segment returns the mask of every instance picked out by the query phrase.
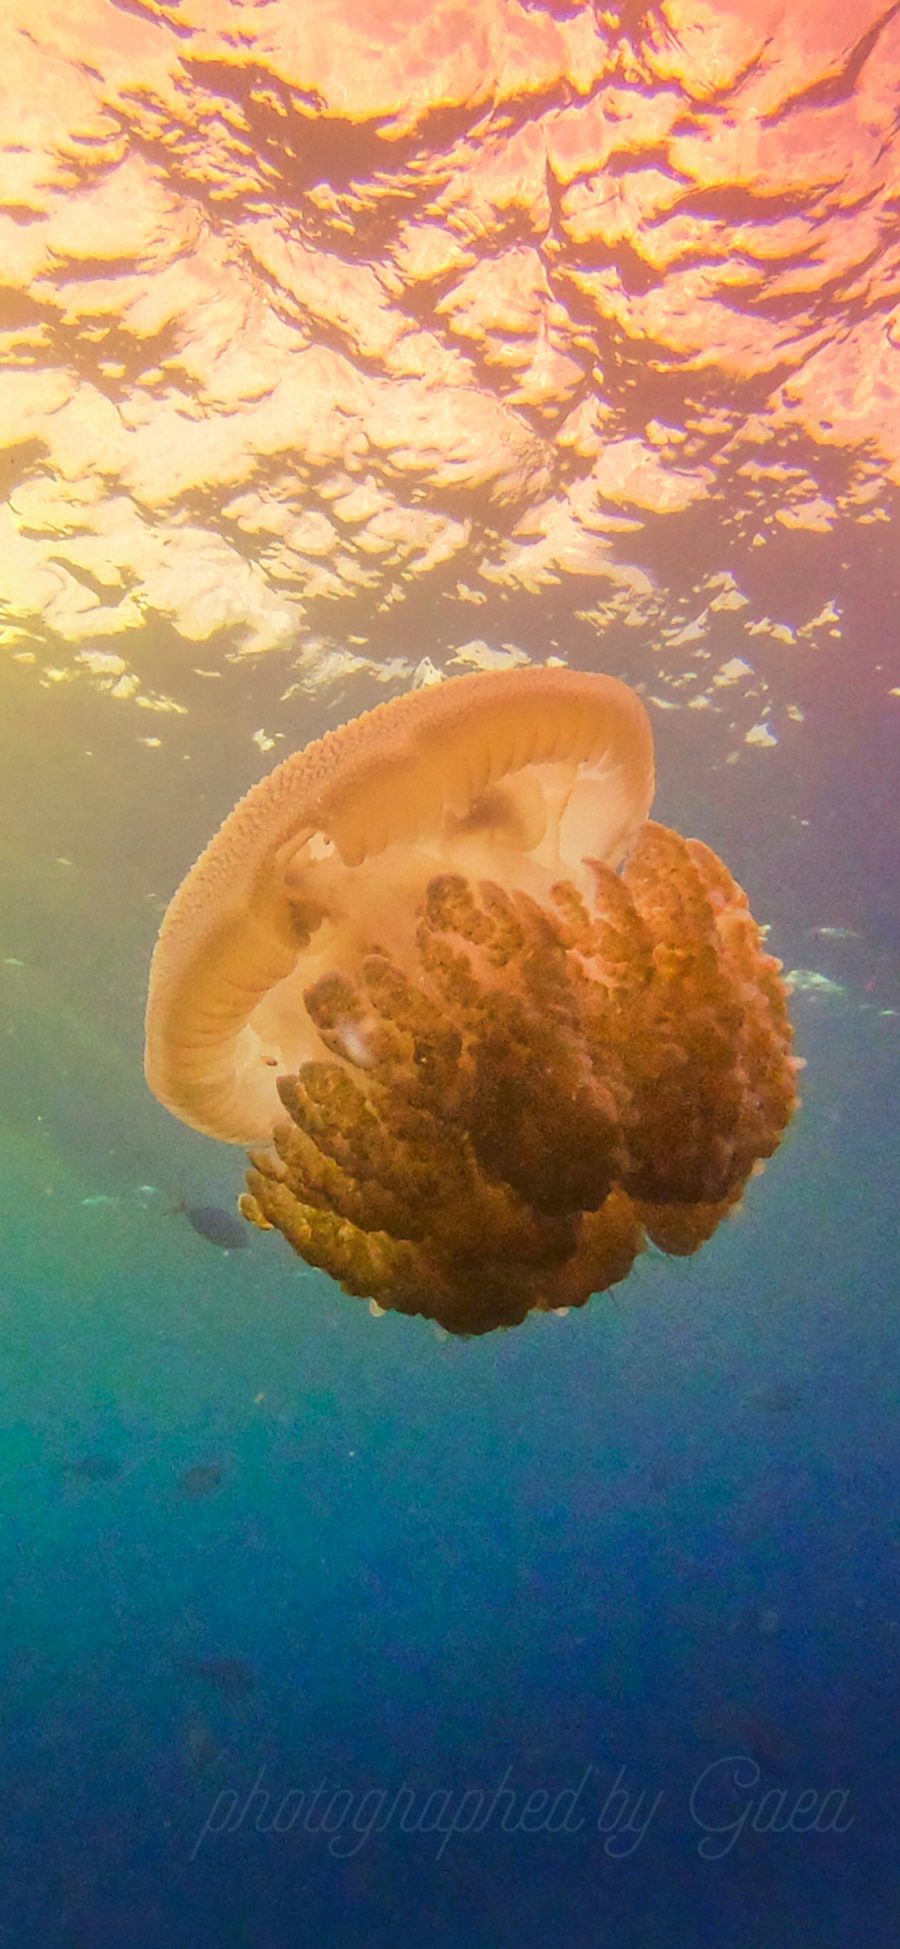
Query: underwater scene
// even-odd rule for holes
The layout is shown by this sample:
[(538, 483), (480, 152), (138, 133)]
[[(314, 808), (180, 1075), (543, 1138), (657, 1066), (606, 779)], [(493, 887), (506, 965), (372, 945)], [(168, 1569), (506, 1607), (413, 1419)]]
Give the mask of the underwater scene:
[(900, 8), (887, 0), (261, 0), (5, 0), (0, 13), (0, 1042), (1, 1943), (67, 1949), (888, 1949), (898, 1941), (897, 1121), (900, 1000)]

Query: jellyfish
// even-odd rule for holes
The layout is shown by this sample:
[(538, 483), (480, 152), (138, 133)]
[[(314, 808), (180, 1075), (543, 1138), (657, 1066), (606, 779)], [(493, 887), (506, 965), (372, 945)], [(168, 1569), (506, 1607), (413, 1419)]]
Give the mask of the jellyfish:
[(625, 1279), (647, 1243), (686, 1256), (707, 1241), (778, 1144), (796, 1104), (796, 1072), (781, 964), (767, 952), (744, 893), (709, 847), (650, 820), (655, 761), (649, 717), (637, 693), (609, 675), (535, 667), (459, 677), (391, 700), (313, 742), (259, 781), (229, 814), (170, 902), (152, 960), (146, 1022), (146, 1078), (158, 1100), (191, 1127), (250, 1152), (241, 1213), (373, 1308), (428, 1317), (454, 1334), (476, 1334), (521, 1323), (530, 1312), (573, 1309)]

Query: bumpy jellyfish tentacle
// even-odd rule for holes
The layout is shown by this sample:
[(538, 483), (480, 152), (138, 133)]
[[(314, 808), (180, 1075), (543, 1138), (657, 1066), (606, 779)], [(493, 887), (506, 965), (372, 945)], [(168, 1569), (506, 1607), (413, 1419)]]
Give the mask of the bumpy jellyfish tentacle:
[[(749, 1171), (775, 1146), (794, 1101), (794, 1067), (779, 965), (766, 955), (744, 896), (714, 854), (658, 826), (647, 825), (621, 877), (598, 861), (591, 904), (569, 881), (555, 882), (546, 909), (528, 895), (456, 874), (434, 876), (424, 892), (409, 972), (378, 952), (361, 957), (359, 979), (320, 980), (307, 1002), (335, 1062), (307, 1065), (278, 1086), (291, 1120), (275, 1134), (275, 1163), (250, 1173), (248, 1215), (283, 1230), (300, 1254), (331, 1271), (346, 1288), (405, 1311), (423, 1311), (459, 1332), (512, 1323), (532, 1308), (569, 1308), (626, 1277), (648, 1238), (673, 1255), (695, 1252), (739, 1199)], [(367, 1040), (373, 1060), (362, 1070), (341, 1044), (348, 1020)]]

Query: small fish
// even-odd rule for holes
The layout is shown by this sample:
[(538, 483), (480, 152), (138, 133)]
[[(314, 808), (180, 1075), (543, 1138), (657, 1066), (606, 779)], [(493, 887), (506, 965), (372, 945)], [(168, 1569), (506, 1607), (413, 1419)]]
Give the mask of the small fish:
[(63, 1463), (63, 1470), (66, 1475), (85, 1482), (100, 1482), (112, 1480), (121, 1472), (122, 1464), (113, 1457), (99, 1453), (89, 1453)]
[(810, 930), (813, 936), (823, 940), (847, 940), (852, 939), (857, 940), (862, 938), (858, 931), (844, 926), (817, 926)]
[(172, 1211), (184, 1216), (197, 1234), (226, 1252), (246, 1248), (249, 1242), (247, 1226), (232, 1214), (219, 1207), (190, 1204), (181, 1201)]
[(220, 1486), (224, 1478), (224, 1468), (218, 1463), (199, 1463), (191, 1466), (181, 1474), (178, 1484), (178, 1495), (182, 1501), (195, 1501), (200, 1500), (214, 1493)]
[(789, 1775), (798, 1762), (798, 1751), (793, 1737), (779, 1721), (771, 1720), (753, 1707), (748, 1708), (728, 1702), (719, 1705), (710, 1715), (703, 1728), (704, 1734), (734, 1750), (739, 1749), (752, 1757), (764, 1772), (778, 1776)]
[(181, 1660), (180, 1669), (185, 1676), (198, 1679), (225, 1695), (232, 1697), (245, 1696), (254, 1689), (256, 1681), (254, 1671), (248, 1662), (238, 1657), (228, 1656), (214, 1656), (200, 1659), (192, 1657)]
[(789, 990), (798, 996), (806, 995), (832, 998), (843, 995), (846, 991), (843, 985), (817, 971), (804, 968), (796, 968), (787, 972), (784, 978)]
[(186, 1764), (192, 1773), (203, 1774), (222, 1757), (222, 1747), (208, 1721), (200, 1715), (195, 1715), (186, 1722), (182, 1738), (182, 1753)]
[(801, 1396), (799, 1392), (788, 1384), (776, 1382), (769, 1386), (764, 1386), (756, 1390), (751, 1397), (754, 1403), (768, 1411), (783, 1413), (792, 1412), (800, 1406)]

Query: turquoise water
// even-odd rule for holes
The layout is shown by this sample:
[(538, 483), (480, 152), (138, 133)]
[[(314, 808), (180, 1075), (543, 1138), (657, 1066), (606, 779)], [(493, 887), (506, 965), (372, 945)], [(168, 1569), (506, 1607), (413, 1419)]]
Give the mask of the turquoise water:
[[(700, 8), (627, 10), (500, 8), (552, 48), (532, 88), (493, 26), (493, 107), (445, 51), (468, 42), (441, 6), (411, 81), (408, 8), (364, 28), (346, 5), (290, 40), (291, 8), (244, 9), (234, 33), (198, 7), (98, 7), (89, 62), (74, 10), (11, 9), (17, 98), (35, 105), (6, 158), (43, 157), (32, 182), (8, 191), (18, 244), (1, 321), (10, 368), (49, 389), (14, 397), (2, 594), (0, 1278), (0, 1585), (4, 1595), (2, 1941), (72, 1949), (357, 1949), (555, 1949), (888, 1948), (895, 1941), (897, 908), (895, 685), (899, 604), (893, 346), (895, 149), (878, 119), (900, 60), (887, 16), (863, 61), (827, 7), (814, 34), (798, 8), (759, 18), (755, 52), (722, 8), (715, 79)], [(227, 1254), (190, 1227), (178, 1203), (235, 1209), (244, 1159), (167, 1116), (143, 1083), (143, 1015), (152, 943), (170, 894), (235, 800), (280, 757), (386, 697), (459, 670), (552, 658), (626, 678), (648, 701), (657, 746), (657, 817), (721, 852), (794, 980), (803, 1108), (739, 1212), (694, 1259), (644, 1254), (629, 1281), (579, 1311), (466, 1341), (349, 1298), (269, 1234)], [(571, 50), (579, 18), (649, 114), (676, 96), (691, 129), (634, 137), (634, 177), (678, 174), (691, 222), (719, 224), (703, 264), (719, 295), (689, 343), (697, 240), (662, 265), (659, 218), (629, 205), (632, 234), (583, 241), (610, 162), (601, 142), (580, 203), (569, 116), (601, 91)], [(776, 84), (789, 96), (801, 69), (829, 128), (766, 110), (785, 150), (757, 163), (777, 207), (754, 209), (743, 161), (711, 185), (689, 144), (762, 116), (743, 90)], [(541, 394), (533, 328), (467, 289), (461, 329), (462, 278), (528, 242), (552, 282), (541, 346), (582, 365)], [(521, 160), (536, 129), (550, 146), (550, 217)], [(558, 267), (622, 279), (602, 318)], [(755, 223), (759, 286), (728, 284)], [(315, 352), (309, 411), (280, 390)], [(417, 90), (430, 95), (412, 135), (392, 124)], [(599, 447), (567, 416), (600, 401)], [(519, 200), (480, 187), (505, 157)], [(382, 498), (376, 512), (334, 513), (351, 491)], [(422, 293), (413, 251), (444, 265)], [(462, 434), (448, 396), (483, 409)], [(819, 223), (815, 250), (789, 229)]]

